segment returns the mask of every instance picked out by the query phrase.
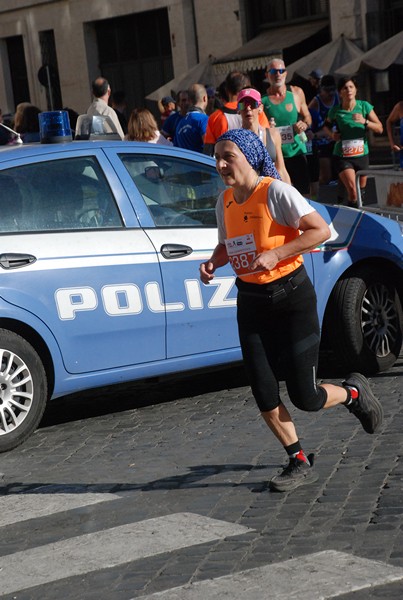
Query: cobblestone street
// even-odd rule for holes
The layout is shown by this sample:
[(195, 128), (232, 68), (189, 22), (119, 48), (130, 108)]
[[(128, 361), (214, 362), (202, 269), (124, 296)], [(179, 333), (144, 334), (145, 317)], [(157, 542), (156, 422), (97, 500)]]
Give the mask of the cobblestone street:
[[(288, 494), (269, 492), (268, 480), (285, 463), (285, 455), (260, 418), (241, 367), (184, 378), (127, 385), (56, 400), (50, 405), (40, 429), (22, 446), (0, 457), (3, 476), (0, 499), (2, 520), (1, 548), (2, 598), (22, 600), (95, 599), (127, 600), (175, 588), (202, 581), (262, 568), (284, 566), (272, 592), (261, 590), (260, 598), (291, 598), (281, 585), (297, 573), (295, 597), (311, 599), (339, 597), (344, 600), (401, 599), (403, 591), (403, 385), (403, 355), (392, 370), (370, 380), (384, 407), (386, 417), (380, 434), (365, 435), (358, 421), (342, 407), (313, 414), (293, 411), (305, 450), (315, 453), (319, 481)], [(349, 584), (347, 570), (340, 570), (335, 586), (325, 595), (314, 594), (312, 565), (298, 572), (292, 559), (318, 561), (321, 552), (330, 565), (340, 556), (365, 560), (365, 584)], [(208, 520), (195, 524), (207, 533), (209, 523), (235, 527), (222, 535), (216, 532), (208, 539), (192, 533), (194, 540), (177, 543), (175, 519), (187, 524), (190, 515)], [(125, 527), (145, 526), (155, 518), (155, 534), (166, 531), (156, 550), (134, 550)], [(39, 577), (42, 560), (45, 567), (61, 549), (62, 555), (61, 571)], [(85, 539), (103, 535), (95, 544), (95, 557), (79, 559)], [(27, 582), (18, 575), (18, 563), (27, 564)], [(199, 598), (177, 591), (163, 598)], [(376, 578), (370, 565), (380, 565), (385, 577)], [(115, 543), (118, 556), (103, 564)], [(69, 567), (67, 542), (75, 559)], [(192, 520), (183, 528), (193, 532)], [(206, 590), (201, 597), (217, 597)], [(146, 540), (146, 530), (135, 540)], [(255, 598), (244, 591), (239, 597)], [(124, 531), (123, 539), (113, 537)]]

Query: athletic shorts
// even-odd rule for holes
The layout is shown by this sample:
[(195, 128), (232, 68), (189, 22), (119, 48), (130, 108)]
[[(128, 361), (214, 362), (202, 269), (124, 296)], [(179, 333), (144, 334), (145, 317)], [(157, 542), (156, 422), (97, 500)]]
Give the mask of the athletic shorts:
[(361, 157), (353, 158), (346, 158), (334, 155), (333, 156), (333, 163), (335, 170), (337, 174), (347, 169), (352, 169), (356, 172), (362, 170), (367, 170), (369, 166), (369, 156), (368, 154)]

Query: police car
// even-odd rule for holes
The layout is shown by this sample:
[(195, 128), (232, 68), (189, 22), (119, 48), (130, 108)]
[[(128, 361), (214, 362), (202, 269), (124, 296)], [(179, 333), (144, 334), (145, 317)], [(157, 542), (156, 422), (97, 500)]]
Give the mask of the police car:
[[(236, 322), (236, 296), (233, 271), (222, 267), (209, 286), (199, 281), (199, 264), (208, 258), (217, 242), (215, 201), (223, 187), (212, 158), (173, 147), (117, 141), (76, 141), (67, 143), (22, 145), (0, 149), (0, 451), (10, 450), (25, 440), (37, 427), (49, 399), (91, 388), (240, 361), (241, 357)], [(393, 366), (402, 346), (402, 232), (398, 222), (353, 209), (315, 204), (316, 208), (331, 226), (332, 238), (305, 257), (305, 264), (317, 291), (319, 316), (323, 326), (323, 351), (341, 360), (348, 370), (375, 373)]]

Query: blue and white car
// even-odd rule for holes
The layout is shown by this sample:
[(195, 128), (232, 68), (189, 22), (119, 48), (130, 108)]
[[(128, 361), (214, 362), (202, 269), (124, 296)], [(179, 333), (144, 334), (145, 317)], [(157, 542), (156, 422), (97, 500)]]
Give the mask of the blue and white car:
[[(223, 187), (212, 158), (171, 147), (124, 142), (76, 141), (71, 143), (26, 145), (0, 149), (0, 451), (10, 450), (25, 440), (38, 425), (48, 400), (86, 389), (241, 361), (235, 314), (236, 295), (233, 273), (229, 266), (220, 270), (210, 286), (199, 281), (199, 264), (208, 258), (216, 244), (215, 201)], [(403, 285), (402, 234), (400, 223), (358, 210), (314, 204), (332, 228), (332, 239), (305, 257), (305, 264), (317, 291), (319, 316), (323, 326), (323, 350), (327, 357), (336, 357), (346, 369), (374, 373), (392, 366), (401, 350)]]

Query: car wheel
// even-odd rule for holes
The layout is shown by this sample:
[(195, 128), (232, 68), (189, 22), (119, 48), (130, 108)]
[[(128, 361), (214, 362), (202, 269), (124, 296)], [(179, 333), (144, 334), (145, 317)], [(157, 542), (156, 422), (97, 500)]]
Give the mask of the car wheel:
[(402, 348), (402, 308), (396, 288), (390, 277), (382, 273), (364, 268), (337, 282), (330, 299), (325, 321), (327, 332), (327, 338), (339, 362), (346, 369), (350, 371), (356, 370), (367, 374), (372, 374), (389, 369), (396, 361)]
[(39, 356), (31, 345), (19, 335), (4, 329), (0, 329), (0, 452), (4, 452), (16, 447), (28, 438), (38, 425), (44, 412), (47, 400), (47, 380), (45, 370)]

